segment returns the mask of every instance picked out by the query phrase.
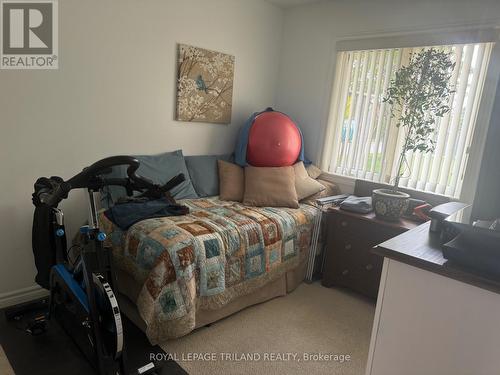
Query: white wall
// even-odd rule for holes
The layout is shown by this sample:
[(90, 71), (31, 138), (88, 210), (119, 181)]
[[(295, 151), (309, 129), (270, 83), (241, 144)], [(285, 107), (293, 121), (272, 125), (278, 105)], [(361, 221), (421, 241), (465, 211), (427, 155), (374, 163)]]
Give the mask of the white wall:
[(304, 133), (307, 156), (318, 162), (318, 155), (323, 143), (323, 134), (327, 121), (334, 66), (336, 41), (350, 37), (369, 37), (374, 34), (379, 34), (409, 32), (453, 26), (492, 24), (500, 25), (500, 0), (361, 0), (339, 1), (334, 0), (289, 9), (285, 14), (283, 49), (276, 101), (277, 108), (291, 115), (300, 125)]
[[(0, 242), (0, 301), (17, 302), (15, 292), (33, 286), (35, 272), (31, 249), (31, 223), (33, 210), (31, 195), (34, 181), (40, 176), (59, 175), (66, 179), (98, 159), (115, 154), (155, 153), (182, 148), (185, 154), (221, 153), (232, 151), (238, 128), (252, 112), (274, 104), (283, 22), (283, 10), (260, 0), (182, 0), (177, 1), (155, 0), (142, 1), (136, 0), (59, 0), (59, 71), (0, 71)], [(181, 42), (236, 55), (232, 125), (174, 122), (176, 45)], [(69, 227), (75, 229), (86, 217), (84, 194), (76, 192), (63, 205)]]

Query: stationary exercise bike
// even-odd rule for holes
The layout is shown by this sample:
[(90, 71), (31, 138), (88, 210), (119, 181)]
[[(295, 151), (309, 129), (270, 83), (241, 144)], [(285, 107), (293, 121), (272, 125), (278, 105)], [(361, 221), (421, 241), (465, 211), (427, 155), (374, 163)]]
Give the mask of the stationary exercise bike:
[[(66, 181), (59, 177), (41, 178), (36, 181), (33, 196), (35, 208), (33, 228), (33, 249), (38, 272), (36, 280), (41, 286), (50, 290), (50, 305), (48, 318), (55, 318), (101, 375), (121, 375), (129, 373), (126, 364), (124, 336), (119, 304), (114, 292), (115, 282), (110, 250), (103, 245), (106, 235), (99, 227), (97, 211), (94, 194), (103, 188), (112, 185), (125, 187), (128, 196), (132, 196), (136, 192), (144, 199), (159, 199), (168, 196), (167, 192), (184, 180), (184, 175), (180, 174), (162, 186), (136, 174), (139, 164), (137, 159), (127, 156), (117, 156), (103, 159), (86, 168), (80, 173)], [(63, 211), (57, 207), (62, 200), (67, 198), (70, 191), (79, 188), (87, 189), (89, 200), (89, 224), (80, 228), (81, 245), (72, 245), (68, 250)], [(106, 178), (112, 167), (127, 166), (127, 178)], [(131, 373), (148, 374), (156, 373), (158, 367), (153, 363), (148, 363)]]

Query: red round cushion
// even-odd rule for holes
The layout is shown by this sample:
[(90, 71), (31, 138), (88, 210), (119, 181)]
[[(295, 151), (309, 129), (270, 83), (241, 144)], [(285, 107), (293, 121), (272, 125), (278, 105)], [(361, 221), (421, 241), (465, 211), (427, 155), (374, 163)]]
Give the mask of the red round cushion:
[(297, 161), (301, 148), (301, 138), (300, 133), (296, 125), (289, 117), (282, 113), (273, 111), (262, 113), (256, 117), (253, 124), (250, 129), (247, 150), (247, 161), (250, 165), (260, 167), (272, 167), (291, 166)]

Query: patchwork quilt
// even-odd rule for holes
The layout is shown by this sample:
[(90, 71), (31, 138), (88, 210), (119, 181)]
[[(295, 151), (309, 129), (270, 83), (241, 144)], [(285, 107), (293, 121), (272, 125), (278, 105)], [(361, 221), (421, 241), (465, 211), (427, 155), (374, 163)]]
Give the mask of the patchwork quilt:
[(139, 312), (146, 323), (148, 339), (154, 344), (189, 333), (195, 326), (196, 309), (218, 309), (237, 297), (250, 293), (281, 276), (286, 272), (296, 267), (306, 258), (311, 240), (312, 228), (317, 209), (309, 205), (301, 205), (300, 209), (276, 208), (257, 208), (211, 198), (186, 200), (179, 202), (190, 207), (190, 215), (158, 218), (144, 220), (123, 231), (101, 214), (102, 227), (108, 235), (108, 243), (112, 248), (116, 266), (127, 272), (143, 287), (136, 302)]

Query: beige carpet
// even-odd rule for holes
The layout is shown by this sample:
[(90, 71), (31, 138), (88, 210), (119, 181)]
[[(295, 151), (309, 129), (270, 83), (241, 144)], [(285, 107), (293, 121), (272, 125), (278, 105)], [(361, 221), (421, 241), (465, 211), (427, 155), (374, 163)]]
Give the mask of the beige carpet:
[[(191, 374), (311, 374), (328, 374), (357, 375), (364, 374), (375, 307), (373, 303), (353, 294), (340, 290), (322, 287), (319, 283), (309, 284), (303, 283), (291, 294), (246, 309), (216, 323), (209, 327), (202, 328), (182, 338), (168, 342), (162, 347), (166, 352), (176, 356), (179, 364)], [(330, 355), (330, 358), (313, 358), (307, 361), (304, 353)], [(352, 359), (341, 363), (341, 358), (334, 355), (349, 355)], [(204, 359), (193, 358), (200, 354), (205, 355)]]
[(13, 371), (11, 366), (4, 352), (2, 347), (0, 345), (0, 374), (5, 375), (14, 375), (14, 371)]

